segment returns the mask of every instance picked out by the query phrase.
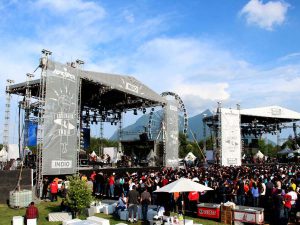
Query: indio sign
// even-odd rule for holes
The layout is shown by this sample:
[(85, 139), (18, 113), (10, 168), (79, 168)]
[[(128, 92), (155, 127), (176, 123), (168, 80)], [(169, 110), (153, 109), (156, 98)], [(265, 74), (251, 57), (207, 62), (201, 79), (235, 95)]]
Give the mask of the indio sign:
[(53, 160), (52, 159), (51, 168), (56, 169), (72, 168), (72, 161), (70, 160)]

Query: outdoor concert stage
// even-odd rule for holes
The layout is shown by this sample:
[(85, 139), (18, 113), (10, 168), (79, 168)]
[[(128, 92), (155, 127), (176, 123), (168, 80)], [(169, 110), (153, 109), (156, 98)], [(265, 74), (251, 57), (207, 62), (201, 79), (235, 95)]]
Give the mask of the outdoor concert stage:
[[(10, 81), (6, 88), (7, 99), (5, 115), (4, 148), (8, 147), (9, 133), (10, 95), (23, 96), (23, 100), (19, 102), (19, 126), (24, 128), (24, 134), (19, 137), (20, 155), (24, 154), (23, 147), (29, 146), (29, 128), (31, 124), (35, 124), (35, 146), (37, 146), (36, 171), (38, 183), (42, 182), (43, 176), (57, 176), (78, 173), (79, 155), (80, 150), (85, 148), (84, 132), (90, 132), (91, 124), (96, 125), (100, 131), (100, 139), (103, 138), (103, 123), (108, 123), (112, 125), (118, 125), (121, 134), (123, 114), (130, 112), (137, 116), (139, 112), (145, 113), (147, 108), (151, 109), (150, 116), (156, 108), (163, 107), (166, 114), (166, 118), (163, 137), (161, 141), (164, 145), (163, 150), (163, 166), (170, 166), (178, 159), (178, 106), (173, 102), (180, 101), (181, 109), (183, 104), (178, 95), (174, 95), (175, 100), (171, 102), (166, 97), (170, 92), (160, 95), (133, 77), (125, 75), (120, 75), (89, 71), (83, 69), (83, 61), (79, 60), (75, 62), (64, 64), (50, 60), (51, 51), (43, 50), (39, 66), (41, 73), (40, 79), (32, 80), (33, 74), (27, 74), (27, 81), (22, 83), (14, 84)], [(105, 168), (99, 169), (107, 172), (118, 171), (138, 171), (151, 169), (151, 167), (139, 168)], [(146, 131), (145, 127), (151, 126), (151, 119), (142, 129), (142, 134)], [(118, 152), (124, 150), (119, 145)], [(123, 141), (120, 136), (119, 142)]]
[(286, 128), (292, 128), (296, 139), (297, 134), (296, 130), (299, 126), (295, 123), (300, 120), (300, 113), (278, 106), (274, 106), (245, 109), (241, 109), (239, 105), (237, 105), (237, 109), (227, 108), (221, 107), (221, 103), (219, 103), (217, 111), (215, 115), (209, 116), (203, 118), (204, 123), (209, 127), (214, 134), (215, 138), (215, 159), (223, 166), (240, 166), (242, 163), (242, 155), (245, 153), (254, 153), (246, 148), (253, 146), (254, 149), (258, 150), (258, 141), (262, 139), (262, 135), (266, 135), (270, 134), (279, 136), (282, 130)]

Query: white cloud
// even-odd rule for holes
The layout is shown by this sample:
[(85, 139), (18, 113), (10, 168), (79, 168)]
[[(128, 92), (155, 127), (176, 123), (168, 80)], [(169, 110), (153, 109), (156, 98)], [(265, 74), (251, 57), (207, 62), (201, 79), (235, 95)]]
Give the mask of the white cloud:
[[(168, 17), (163, 15), (153, 18), (147, 18), (143, 20), (134, 17), (135, 14), (128, 10), (128, 15), (120, 13), (117, 18), (112, 18), (111, 12), (106, 13), (101, 6), (92, 1), (75, 0), (76, 4), (72, 1), (68, 7), (68, 1), (52, 1), (41, 0), (36, 3), (38, 7), (33, 7), (29, 13), (36, 15), (39, 20), (32, 22), (30, 35), (20, 32), (17, 38), (0, 36), (0, 41), (6, 45), (0, 45), (0, 51), (5, 53), (0, 56), (0, 67), (4, 69), (0, 76), (3, 81), (9, 76), (17, 81), (25, 81), (25, 73), (33, 71), (38, 62), (40, 50), (45, 47), (53, 52), (53, 59), (62, 62), (74, 60), (80, 58), (86, 62), (84, 68), (96, 71), (126, 74), (131, 74), (157, 92), (170, 91), (177, 92), (183, 100), (190, 115), (198, 113), (205, 109), (216, 105), (216, 101), (222, 101), (225, 106), (241, 103), (243, 107), (274, 104), (285, 104), (299, 100), (300, 68), (297, 64), (289, 64), (281, 61), (282, 65), (278, 65), (273, 61), (271, 65), (272, 69), (267, 69), (262, 65), (253, 65), (241, 56), (237, 57), (230, 47), (221, 47), (217, 41), (204, 39), (197, 37), (174, 37), (162, 36), (168, 28)], [(100, 17), (92, 18), (85, 16), (82, 21), (76, 19), (74, 12), (80, 12), (86, 15), (93, 15), (95, 8), (102, 13)], [(5, 87), (2, 81), (1, 91)], [(296, 103), (293, 109), (298, 110)], [(296, 57), (298, 53), (290, 55)], [(21, 10), (25, 7), (17, 7)], [(18, 12), (22, 14), (23, 10)]]
[(247, 23), (257, 25), (261, 28), (268, 30), (273, 30), (274, 26), (283, 24), (286, 18), (286, 14), (289, 7), (289, 5), (283, 1), (270, 1), (264, 4), (263, 1), (259, 0), (250, 0), (243, 8), (240, 12), (240, 16), (241, 15), (245, 16)]
[(187, 109), (190, 116), (200, 112), (215, 104), (216, 102), (221, 101), (226, 101), (231, 97), (227, 89), (229, 87), (228, 83), (223, 83), (203, 82), (199, 84), (188, 84), (184, 82), (177, 81), (172, 88), (176, 93), (180, 95)]
[(80, 26), (90, 24), (104, 18), (106, 14), (105, 10), (99, 5), (92, 1), (74, 0), (70, 1), (60, 0), (37, 0), (39, 1), (33, 3), (33, 6), (37, 8), (38, 9), (46, 9), (51, 11), (51, 13), (55, 14), (59, 14), (65, 16), (66, 19), (73, 20), (74, 22), (73, 26)]
[(128, 23), (134, 23), (135, 22), (135, 18), (133, 13), (132, 13), (128, 10), (124, 10), (123, 13), (123, 15), (125, 19)]
[(88, 11), (99, 12), (97, 13), (103, 15), (105, 14), (105, 10), (97, 4), (95, 2), (91, 1), (74, 0), (70, 1), (60, 0), (38, 0), (35, 4), (36, 6), (44, 8), (51, 8), (57, 12), (61, 12), (63, 13), (71, 11)]
[(178, 83), (173, 86), (175, 92), (177, 93), (184, 98), (184, 96), (197, 96), (205, 100), (210, 100), (214, 101), (221, 100), (227, 100), (230, 96), (226, 89), (230, 86), (226, 83), (209, 83), (205, 82), (200, 84), (194, 84)]
[(155, 38), (144, 43), (134, 52), (125, 56), (119, 55), (97, 62), (97, 66), (93, 66), (93, 69), (98, 70), (105, 68), (109, 72), (125, 74), (132, 74), (138, 79), (159, 93), (166, 91), (172, 91), (178, 93), (184, 101), (188, 103), (189, 112), (194, 114), (204, 109), (204, 105), (209, 105), (214, 104), (217, 100), (226, 101), (230, 98), (229, 85), (228, 81), (237, 77), (243, 76), (250, 76), (252, 70), (247, 62), (243, 59), (235, 58), (231, 52), (220, 47), (212, 41), (203, 40), (192, 38)]
[(291, 53), (279, 58), (278, 60), (281, 61), (286, 61), (294, 59), (300, 59), (300, 52), (293, 52), (295, 53)]

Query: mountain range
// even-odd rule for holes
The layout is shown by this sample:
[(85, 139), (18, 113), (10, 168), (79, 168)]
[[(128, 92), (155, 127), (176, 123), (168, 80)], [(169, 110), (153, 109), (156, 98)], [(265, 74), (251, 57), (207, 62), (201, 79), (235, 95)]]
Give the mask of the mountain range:
[[(148, 126), (149, 122), (150, 114), (144, 114), (133, 124), (123, 128), (122, 131), (122, 141), (136, 140), (140, 140), (140, 134), (144, 133), (148, 131)], [(204, 139), (203, 117), (212, 115), (211, 111), (207, 109), (201, 113), (189, 118), (188, 119), (188, 140), (194, 141), (194, 136), (197, 141)], [(160, 136), (161, 132), (161, 123), (163, 116), (163, 110), (160, 110), (153, 113), (152, 118), (152, 125), (151, 127), (152, 139), (157, 140)], [(184, 127), (184, 120), (183, 116), (179, 115), (179, 131), (183, 133)], [(119, 131), (117, 131), (111, 136), (110, 140), (118, 140)], [(206, 126), (206, 136), (208, 136), (210, 130)], [(191, 134), (192, 131), (194, 135)]]

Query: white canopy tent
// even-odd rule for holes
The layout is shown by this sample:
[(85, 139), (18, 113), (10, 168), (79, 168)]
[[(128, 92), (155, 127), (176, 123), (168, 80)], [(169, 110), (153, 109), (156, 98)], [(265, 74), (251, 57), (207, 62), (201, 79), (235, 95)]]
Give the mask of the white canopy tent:
[(0, 162), (7, 162), (8, 160), (8, 154), (4, 147), (3, 147), (0, 152)]
[[(213, 190), (212, 188), (206, 186), (195, 182), (189, 179), (185, 178), (180, 178), (180, 179), (169, 184), (163, 187), (158, 189), (155, 191), (153, 191), (157, 193), (160, 192), (170, 193), (179, 192), (202, 192), (206, 191)], [(184, 220), (184, 225), (185, 223), (185, 218)], [(185, 212), (183, 215), (185, 216)]]
[(193, 163), (196, 158), (196, 156), (191, 152), (189, 152), (185, 157), (184, 159), (187, 161), (192, 161)]
[(297, 149), (292, 152), (295, 154), (300, 154), (300, 149)]
[(2, 148), (1, 152), (0, 150), (0, 161), (3, 162), (10, 161), (12, 159), (18, 159), (20, 156), (19, 152), (19, 148), (17, 144), (10, 144), (6, 147), (8, 147), (8, 151), (5, 150), (5, 148)]
[(289, 153), (293, 153), (293, 150), (292, 150), (287, 147), (286, 148), (278, 152), (277, 154), (282, 155), (288, 155)]
[(97, 157), (97, 155), (94, 150), (90, 155), (92, 157)]
[(264, 154), (260, 151), (259, 151), (252, 157), (255, 159), (263, 159), (264, 158)]
[(182, 178), (169, 184), (163, 187), (156, 190), (155, 192), (165, 192), (169, 193), (180, 192), (194, 192), (192, 191), (202, 192), (206, 191), (213, 190), (212, 188), (206, 186), (195, 182), (189, 179), (185, 178)]

